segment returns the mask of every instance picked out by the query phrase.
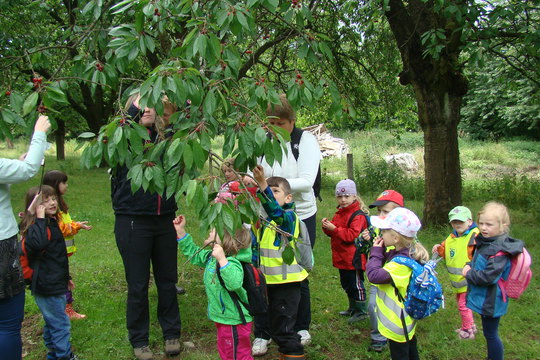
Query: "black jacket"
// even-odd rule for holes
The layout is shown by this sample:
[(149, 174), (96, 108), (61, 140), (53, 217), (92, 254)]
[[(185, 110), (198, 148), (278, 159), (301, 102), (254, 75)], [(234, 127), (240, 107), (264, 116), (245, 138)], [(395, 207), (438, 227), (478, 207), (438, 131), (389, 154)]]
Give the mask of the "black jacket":
[[(64, 294), (68, 291), (69, 271), (69, 266), (66, 248), (65, 241), (57, 222), (55, 218), (47, 218), (43, 219), (36, 219), (35, 223), (29, 227), (26, 236), (25, 245), (31, 265), (34, 271), (33, 276), (38, 278), (32, 280), (36, 287), (31, 287), (32, 292), (44, 296), (50, 296)], [(47, 226), (52, 236), (48, 240), (47, 230)]]

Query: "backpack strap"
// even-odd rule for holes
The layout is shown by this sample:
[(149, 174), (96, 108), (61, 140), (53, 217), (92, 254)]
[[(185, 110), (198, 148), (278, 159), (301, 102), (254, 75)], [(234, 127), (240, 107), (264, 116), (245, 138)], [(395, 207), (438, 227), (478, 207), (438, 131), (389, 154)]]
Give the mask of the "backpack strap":
[[(507, 294), (506, 289), (504, 285), (504, 280), (501, 275), (497, 283), (498, 286), (501, 291), (503, 302), (506, 303), (507, 301)], [(498, 251), (497, 253), (489, 257), (489, 259), (494, 258), (500, 256), (505, 256), (509, 257), (512, 255), (510, 254), (502, 251)]]
[(347, 224), (347, 227), (351, 227), (350, 226), (355, 217), (359, 215), (363, 215), (365, 218), (367, 223), (367, 227), (369, 227), (371, 226), (369, 217), (364, 211), (360, 210), (356, 210), (350, 217)]
[[(298, 160), (299, 156), (299, 144), (301, 140), (304, 130), (301, 129), (294, 126), (292, 131), (290, 135), (291, 151), (295, 159)], [(317, 191), (314, 190), (316, 198), (320, 201), (322, 201), (322, 198), (320, 194), (321, 169), (319, 164), (318, 172), (313, 187), (315, 187), (315, 183), (319, 182), (319, 186)]]
[(242, 308), (240, 304), (241, 302), (237, 293), (229, 290), (225, 285), (220, 273), (220, 266), (218, 262), (216, 260), (216, 273), (220, 283), (223, 288), (228, 292), (236, 307), (240, 316), (243, 325), (247, 324)]

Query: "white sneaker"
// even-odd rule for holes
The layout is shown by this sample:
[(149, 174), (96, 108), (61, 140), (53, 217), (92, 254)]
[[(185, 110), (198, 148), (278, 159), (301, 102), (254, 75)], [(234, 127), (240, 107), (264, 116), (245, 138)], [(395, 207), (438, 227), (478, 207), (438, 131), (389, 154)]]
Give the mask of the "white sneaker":
[(305, 346), (309, 345), (311, 342), (311, 337), (310, 333), (306, 330), (301, 330), (297, 332), (300, 336), (301, 338), (300, 340), (302, 345)]
[(268, 345), (270, 344), (271, 340), (272, 339), (266, 340), (268, 339), (259, 338), (255, 338), (253, 342), (252, 349), (252, 355), (255, 356), (261, 356), (266, 354), (268, 350)]

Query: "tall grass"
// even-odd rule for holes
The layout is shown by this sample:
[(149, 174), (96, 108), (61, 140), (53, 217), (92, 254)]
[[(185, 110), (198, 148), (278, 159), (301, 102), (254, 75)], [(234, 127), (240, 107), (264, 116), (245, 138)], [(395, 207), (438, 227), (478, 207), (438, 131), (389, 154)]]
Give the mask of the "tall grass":
[[(124, 360), (133, 358), (125, 326), (126, 287), (122, 262), (117, 250), (113, 232), (114, 215), (111, 208), (109, 178), (106, 169), (82, 170), (79, 166), (77, 153), (68, 152), (67, 161), (59, 162), (47, 155), (46, 170), (61, 169), (69, 174), (69, 189), (66, 197), (72, 217), (76, 220), (87, 220), (95, 227), (91, 231), (79, 233), (76, 237), (78, 251), (70, 260), (71, 272), (77, 287), (74, 291), (75, 306), (79, 311), (88, 315), (88, 319), (72, 323), (72, 342), (76, 352), (83, 360)], [(368, 351), (370, 326), (367, 321), (352, 326), (336, 313), (347, 307), (347, 298), (340, 286), (338, 272), (331, 264), (330, 240), (318, 229), (315, 253), (316, 265), (310, 277), (313, 320), (311, 332), (314, 341), (306, 349), (308, 360), (389, 359), (389, 353), (376, 354)], [(389, 187), (398, 189), (405, 195), (407, 206), (422, 216), (422, 176), (405, 175), (392, 167), (385, 168), (379, 160), (389, 145), (398, 152), (408, 151), (416, 155), (421, 154), (418, 134), (404, 134), (399, 141), (382, 133), (354, 134), (349, 142), (355, 155), (355, 174), (365, 201), (371, 203), (382, 189)], [(538, 236), (540, 225), (533, 209), (539, 198), (539, 186), (535, 179), (517, 176), (489, 177), (481, 176), (464, 180), (464, 202), (475, 214), (486, 200), (494, 198), (502, 200), (510, 207), (512, 219), (512, 235), (525, 241), (533, 257), (533, 274), (540, 274)], [(446, 296), (446, 308), (427, 319), (419, 322), (417, 333), (421, 358), (463, 360), (486, 358), (486, 342), (480, 334), (474, 341), (459, 341), (454, 331), (461, 323), (446, 271), (441, 263), (438, 268)], [(215, 344), (215, 327), (206, 317), (206, 303), (201, 270), (185, 263), (185, 257), (179, 255), (179, 282), (187, 289), (187, 294), (179, 297), (182, 320), (182, 341), (192, 341), (195, 348), (185, 349), (177, 359), (218, 359)], [(540, 352), (540, 319), (537, 303), (540, 292), (540, 285), (535, 276), (528, 290), (519, 301), (511, 301), (509, 313), (501, 319), (500, 332), (506, 351), (506, 359), (538, 359)], [(45, 350), (39, 329), (42, 325), (41, 317), (31, 295), (27, 293), (24, 333), (25, 360), (41, 360), (45, 358)], [(332, 217), (335, 210), (333, 191), (336, 182), (345, 177), (345, 159), (324, 159), (323, 202), (319, 204), (318, 219)], [(151, 283), (149, 295), (151, 307), (150, 345), (156, 354), (155, 359), (164, 359), (160, 327), (156, 318), (157, 295), (155, 286)], [(418, 236), (428, 249), (445, 239), (451, 229), (447, 227), (423, 228)], [(38, 176), (26, 183), (14, 185), (12, 189), (12, 201), (15, 213), (23, 209), (23, 192), (40, 181)], [(179, 211), (187, 215), (189, 230), (200, 244), (203, 239), (202, 234), (198, 234), (198, 218), (181, 203)], [(26, 145), (20, 144), (16, 150), (8, 152), (0, 147), (1, 157), (16, 157), (25, 150)], [(271, 344), (269, 354), (260, 359), (277, 359), (277, 347)], [(463, 154), (477, 144), (464, 141), (461, 145)], [(534, 159), (525, 146), (518, 145), (525, 152), (521, 156)], [(529, 166), (538, 166), (540, 161), (528, 161)], [(505, 143), (503, 147), (512, 148), (513, 143)], [(470, 161), (465, 154), (464, 165)], [(475, 316), (477, 324), (481, 323), (479, 317)]]

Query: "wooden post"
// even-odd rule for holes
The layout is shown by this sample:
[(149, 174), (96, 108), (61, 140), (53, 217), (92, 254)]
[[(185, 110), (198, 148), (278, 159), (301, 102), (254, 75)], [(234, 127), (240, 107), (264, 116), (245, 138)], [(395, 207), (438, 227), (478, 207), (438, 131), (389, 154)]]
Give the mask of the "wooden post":
[(354, 180), (354, 172), (353, 159), (353, 155), (352, 153), (348, 153), (347, 156), (347, 175), (348, 179)]

